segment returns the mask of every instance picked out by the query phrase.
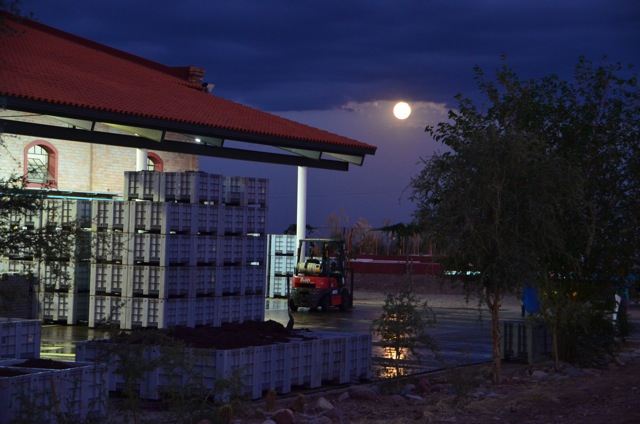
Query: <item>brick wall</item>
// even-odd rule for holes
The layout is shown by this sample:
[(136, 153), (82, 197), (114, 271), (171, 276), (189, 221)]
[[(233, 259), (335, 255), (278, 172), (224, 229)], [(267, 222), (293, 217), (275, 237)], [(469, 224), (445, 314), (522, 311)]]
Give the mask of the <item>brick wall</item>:
[[(49, 139), (44, 139), (53, 145), (58, 151), (58, 190), (122, 193), (124, 188), (124, 171), (136, 171), (136, 149), (130, 148), (77, 142)], [(24, 149), (30, 143), (39, 139), (34, 137), (20, 136), (12, 134), (2, 134), (2, 141), (0, 145), (0, 180), (16, 175), (23, 175), (24, 163)], [(163, 160), (163, 172), (180, 172), (198, 170), (199, 166), (198, 156), (157, 151), (153, 151)], [(59, 121), (39, 117), (37, 122), (52, 125), (60, 125)], [(102, 131), (117, 132), (113, 129), (99, 124), (97, 128)], [(173, 140), (181, 139), (178, 135), (172, 135)], [(34, 120), (28, 118), (24, 120)]]

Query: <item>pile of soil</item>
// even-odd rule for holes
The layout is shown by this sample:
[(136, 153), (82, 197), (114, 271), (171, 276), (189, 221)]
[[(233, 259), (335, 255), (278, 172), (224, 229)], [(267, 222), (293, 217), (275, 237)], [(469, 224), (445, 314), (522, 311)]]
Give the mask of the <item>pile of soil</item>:
[(14, 377), (23, 375), (27, 374), (26, 372), (22, 372), (18, 370), (11, 368), (6, 368), (0, 367), (0, 378)]
[(11, 364), (5, 367), (0, 367), (0, 378), (13, 377), (29, 374), (26, 372), (20, 371), (19, 368), (46, 369), (53, 370), (57, 370), (73, 368), (77, 366), (76, 364), (57, 361), (49, 359), (32, 358), (19, 363)]
[(195, 328), (183, 327), (174, 327), (166, 331), (168, 336), (183, 343), (188, 346), (198, 348), (231, 349), (242, 348), (250, 346), (260, 346), (288, 342), (292, 339), (309, 338), (308, 332), (304, 330), (289, 331), (279, 322), (272, 320), (266, 321), (246, 321), (242, 323), (230, 323), (224, 324), (219, 327), (204, 326)]
[(304, 329), (288, 330), (279, 322), (272, 320), (266, 321), (247, 321), (240, 323), (226, 323), (218, 327), (204, 326), (194, 328), (179, 326), (164, 330), (150, 330), (146, 329), (136, 330), (130, 333), (124, 333), (114, 338), (114, 342), (122, 342), (146, 344), (171, 345), (171, 342), (176, 342), (189, 347), (225, 350), (290, 342), (292, 340), (300, 340), (314, 338), (309, 331)]
[(12, 365), (12, 367), (27, 368), (52, 369), (65, 369), (74, 368), (78, 366), (72, 363), (61, 362), (49, 359), (32, 358), (18, 364)]

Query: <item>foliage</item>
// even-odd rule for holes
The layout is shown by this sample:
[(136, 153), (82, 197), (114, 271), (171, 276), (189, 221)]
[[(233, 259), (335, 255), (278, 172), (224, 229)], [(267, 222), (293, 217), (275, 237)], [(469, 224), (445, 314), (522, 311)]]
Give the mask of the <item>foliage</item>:
[(372, 322), (372, 332), (380, 336), (380, 345), (391, 353), (389, 360), (390, 366), (394, 368), (396, 376), (403, 375), (405, 370), (403, 364), (408, 358), (419, 358), (418, 349), (427, 348), (435, 352), (436, 346), (434, 339), (429, 335), (427, 330), (435, 324), (436, 319), (433, 310), (429, 308), (426, 300), (420, 301), (412, 291), (404, 290), (396, 294), (387, 292), (381, 316)]
[(375, 230), (387, 235), (386, 236), (388, 240), (393, 241), (395, 254), (406, 255), (412, 254), (416, 255), (430, 250), (428, 244), (425, 245), (426, 240), (422, 236), (419, 226), (414, 223), (404, 224), (406, 223), (397, 223), (392, 225), (386, 225)]
[(481, 115), (463, 101), (460, 115), (451, 114), (455, 124), (444, 124), (432, 132), (435, 138), (442, 140), (453, 149), (455, 154), (448, 152), (425, 161), (425, 168), (413, 183), (419, 206), (416, 217), (447, 258), (450, 269), (462, 271), (462, 276), (474, 276), (473, 283), (482, 287), (483, 299), (491, 312), (494, 350), (494, 378), (499, 382), (500, 374), (499, 325), (499, 309), (504, 294), (516, 291), (522, 281), (536, 274), (539, 257), (562, 256), (564, 234), (573, 230), (566, 215), (568, 208), (564, 203), (578, 202), (574, 196), (580, 192), (579, 184), (565, 184), (564, 178), (572, 173), (565, 162), (548, 158), (544, 144), (534, 137), (518, 131), (509, 125)]
[[(70, 290), (73, 284), (68, 271), (71, 260), (81, 261), (90, 259), (90, 235), (75, 221), (65, 222), (62, 218), (63, 213), (60, 202), (47, 201), (42, 193), (34, 190), (28, 190), (23, 187), (23, 178), (13, 177), (6, 180), (0, 180), (0, 257), (13, 261), (9, 266), (8, 271), (25, 274), (29, 277), (34, 277), (44, 290)], [(0, 311), (22, 294), (2, 289), (0, 296)]]
[[(33, 14), (29, 13), (25, 15), (21, 9), (20, 4), (20, 0), (0, 0), (0, 12), (6, 12), (12, 15), (16, 19), (20, 19), (24, 17), (31, 19), (33, 19)], [(14, 29), (5, 24), (6, 17), (0, 13), (0, 36), (5, 35), (16, 35), (17, 33)], [(2, 64), (2, 60), (0, 60), (0, 67)], [(0, 127), (0, 134), (2, 132)]]
[[(284, 231), (283, 234), (292, 235), (296, 235), (297, 233), (297, 224), (293, 223), (294, 224), (290, 224)], [(312, 235), (316, 228), (308, 224), (305, 226), (307, 233), (308, 236)]]
[(424, 160), (425, 168), (412, 182), (417, 208), (414, 218), (448, 258), (450, 268), (475, 277), (474, 283), (483, 286), (486, 303), (492, 312), (496, 377), (499, 381), (499, 306), (504, 293), (515, 292), (525, 281), (540, 285), (552, 273), (581, 276), (606, 282), (617, 276), (625, 276), (632, 272), (637, 262), (638, 236), (637, 203), (640, 173), (638, 169), (639, 137), (640, 100), (636, 76), (620, 77), (624, 71), (620, 65), (594, 67), (582, 57), (576, 67), (575, 84), (562, 81), (555, 75), (523, 82), (505, 62), (496, 72), (495, 80), (486, 79), (481, 69), (476, 68), (476, 80), (486, 103), (486, 109), (479, 110), (470, 99), (457, 95), (458, 110), (449, 112), (450, 121), (426, 128), (427, 132), (446, 146), (447, 151)]

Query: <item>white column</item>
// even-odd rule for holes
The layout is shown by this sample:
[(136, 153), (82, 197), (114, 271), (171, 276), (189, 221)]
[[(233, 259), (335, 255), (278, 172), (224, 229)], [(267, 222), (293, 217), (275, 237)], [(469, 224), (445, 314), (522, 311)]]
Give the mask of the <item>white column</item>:
[(148, 149), (137, 149), (136, 152), (136, 171), (142, 171), (147, 170)]
[(299, 166), (298, 169), (297, 192), (297, 219), (296, 224), (297, 228), (296, 239), (296, 246), (298, 246), (300, 240), (306, 238), (306, 207), (307, 185), (307, 168)]

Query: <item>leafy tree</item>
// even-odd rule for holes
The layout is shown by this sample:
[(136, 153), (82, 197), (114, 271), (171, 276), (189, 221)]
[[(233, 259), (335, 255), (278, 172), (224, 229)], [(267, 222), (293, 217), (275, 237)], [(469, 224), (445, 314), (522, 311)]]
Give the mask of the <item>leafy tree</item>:
[[(582, 281), (595, 275), (604, 282), (612, 275), (629, 272), (637, 255), (637, 240), (630, 230), (637, 227), (637, 210), (626, 206), (624, 197), (637, 188), (637, 177), (630, 172), (633, 151), (637, 152), (638, 97), (635, 79), (625, 80), (614, 78), (615, 67), (594, 69), (582, 58), (576, 69), (577, 86), (551, 76), (537, 80), (521, 81), (505, 63), (497, 70), (495, 81), (486, 80), (481, 69), (476, 68), (476, 78), (487, 109), (479, 110), (470, 99), (457, 95), (459, 109), (449, 113), (450, 120), (425, 130), (446, 146), (447, 151), (424, 160), (425, 168), (413, 181), (414, 198), (418, 203), (415, 219), (447, 255), (450, 269), (462, 271), (473, 288), (480, 290), (491, 313), (495, 380), (500, 381), (500, 344), (499, 311), (502, 298), (506, 293), (515, 292), (526, 282), (537, 284), (547, 280), (552, 272)], [(619, 259), (607, 254), (615, 251), (622, 253)], [(616, 222), (622, 224), (622, 230), (613, 230)], [(626, 121), (635, 117), (636, 128)], [(608, 234), (609, 229), (619, 238), (615, 240)], [(599, 123), (606, 116), (612, 121)], [(600, 91), (616, 86), (605, 94)], [(621, 89), (626, 84), (630, 91)]]
[(391, 355), (389, 362), (395, 371), (395, 375), (400, 377), (404, 372), (403, 363), (410, 357), (417, 357), (418, 348), (426, 347), (435, 352), (436, 344), (432, 337), (426, 331), (435, 324), (436, 318), (432, 309), (428, 307), (427, 301), (420, 301), (412, 291), (404, 290), (396, 294), (388, 293), (383, 306), (383, 311), (380, 317), (372, 322), (372, 331), (380, 336), (380, 342), (382, 347), (389, 350)]
[[(607, 317), (614, 305), (613, 292), (637, 294), (637, 282), (628, 276), (637, 274), (639, 237), (638, 218), (638, 198), (640, 186), (640, 171), (637, 158), (640, 151), (640, 92), (637, 78), (631, 66), (625, 67), (619, 64), (597, 66), (581, 57), (576, 65), (574, 82), (563, 82), (555, 75), (524, 83), (512, 73), (504, 73), (504, 84), (526, 89), (526, 102), (513, 102), (511, 107), (518, 111), (516, 121), (518, 127), (537, 134), (546, 144), (551, 154), (566, 161), (583, 182), (581, 210), (584, 218), (570, 238), (566, 239), (565, 246), (575, 261), (569, 264), (553, 258), (547, 258), (548, 270), (537, 275), (540, 291), (548, 293), (543, 300), (543, 316), (553, 330), (555, 359), (575, 360), (579, 358), (571, 352), (596, 352), (610, 350), (615, 342)], [(569, 309), (581, 312), (568, 314)], [(593, 337), (596, 333), (607, 337)]]

